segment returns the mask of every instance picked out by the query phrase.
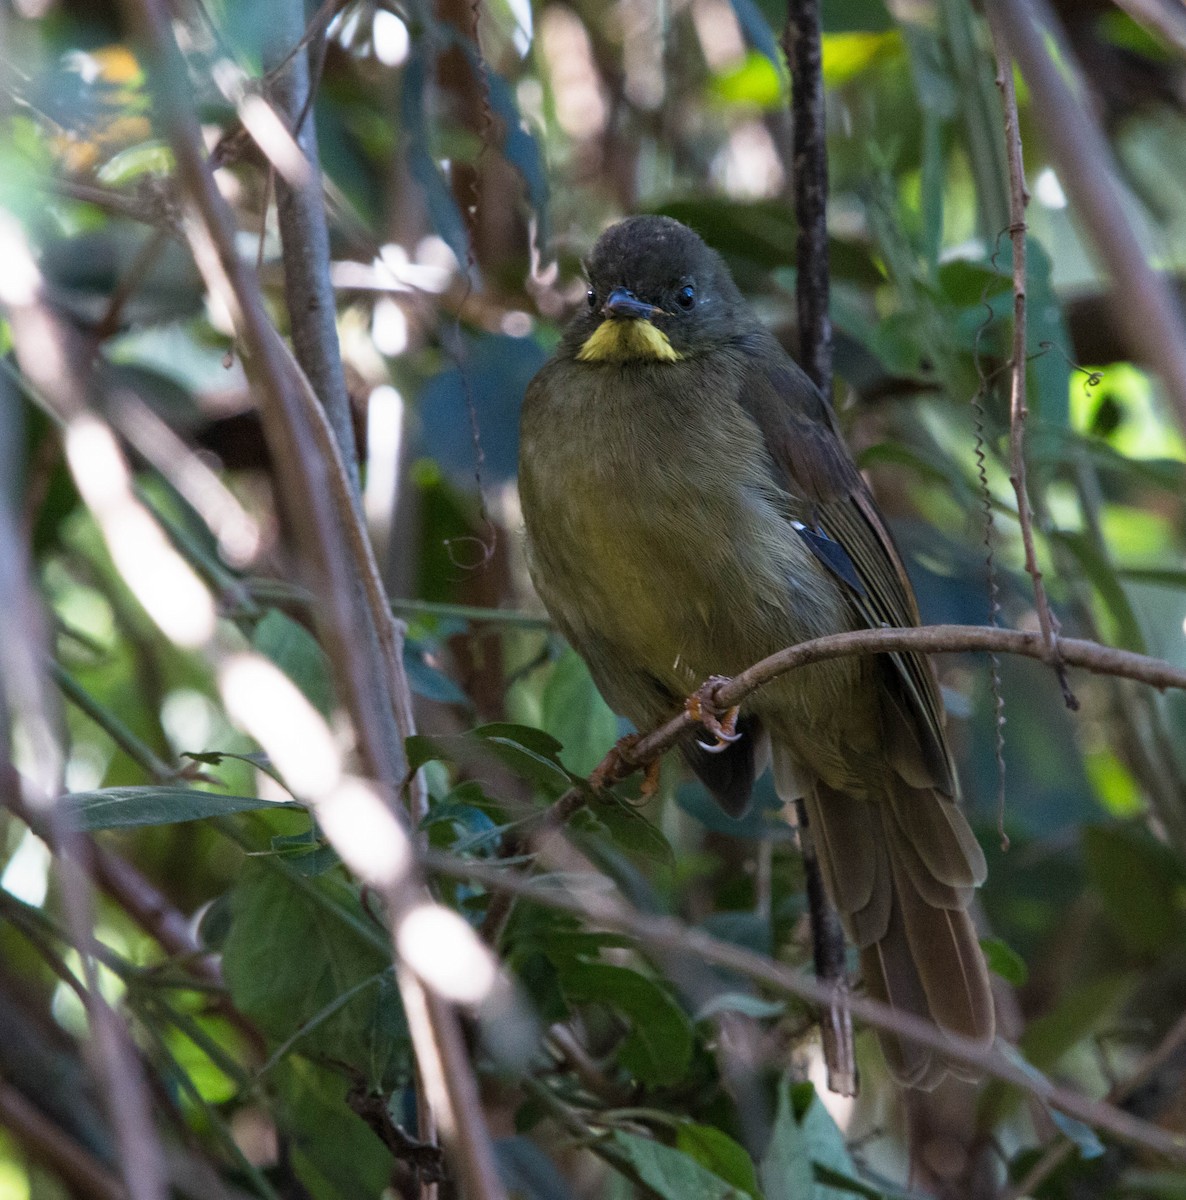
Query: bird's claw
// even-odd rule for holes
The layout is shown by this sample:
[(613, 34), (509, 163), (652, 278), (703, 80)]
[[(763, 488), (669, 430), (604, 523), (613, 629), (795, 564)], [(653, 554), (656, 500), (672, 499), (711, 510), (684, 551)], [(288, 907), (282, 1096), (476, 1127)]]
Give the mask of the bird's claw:
[(721, 710), (716, 701), (717, 689), (728, 680), (720, 676), (713, 676), (686, 701), (685, 710), (690, 717), (713, 735), (714, 741), (708, 742), (697, 739), (697, 743), (706, 753), (719, 754), (744, 736), (736, 728), (739, 712), (739, 705)]

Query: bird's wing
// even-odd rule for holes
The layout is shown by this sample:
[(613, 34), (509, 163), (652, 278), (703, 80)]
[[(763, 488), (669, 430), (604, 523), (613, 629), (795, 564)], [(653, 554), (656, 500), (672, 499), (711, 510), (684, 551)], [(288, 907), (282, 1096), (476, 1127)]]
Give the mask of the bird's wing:
[[(822, 564), (846, 585), (856, 621), (871, 628), (916, 626), (921, 621), (914, 594), (892, 537), (839, 432), (833, 412), (813, 383), (784, 353), (770, 354), (773, 338), (761, 355), (753, 355), (739, 392), (739, 402), (760, 429), (772, 461), (778, 486), (799, 502), (787, 518)], [(955, 777), (945, 736), (942, 705), (934, 673), (926, 658), (912, 653), (887, 654), (895, 669), (887, 673), (887, 721), (910, 738), (906, 744), (889, 738), (896, 749), (893, 764), (912, 786), (934, 786), (954, 796)]]

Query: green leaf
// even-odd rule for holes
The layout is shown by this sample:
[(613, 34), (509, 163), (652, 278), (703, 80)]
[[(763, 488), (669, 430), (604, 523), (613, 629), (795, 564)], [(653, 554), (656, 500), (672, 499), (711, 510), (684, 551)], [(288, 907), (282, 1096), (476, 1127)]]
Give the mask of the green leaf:
[(570, 824), (571, 832), (604, 836), (607, 831), (615, 846), (637, 865), (672, 866), (675, 860), (674, 851), (660, 829), (641, 812), (609, 793), (596, 798), (580, 813), (576, 814)]
[(796, 1117), (790, 1086), (784, 1077), (779, 1086), (777, 1115), (769, 1147), (759, 1167), (759, 1177), (766, 1200), (805, 1200), (814, 1195), (815, 1182), (807, 1138)]
[(1058, 531), (1051, 535), (1054, 540), (1067, 547), (1075, 557), (1084, 574), (1094, 587), (1114, 626), (1112, 640), (1122, 647), (1140, 653), (1147, 653), (1147, 648), (1140, 624), (1126, 590), (1114, 566), (1102, 555), (1085, 534)]
[(494, 758), (552, 798), (571, 787), (583, 783), (582, 777), (568, 771), (559, 759), (561, 744), (545, 732), (531, 727), (507, 723), (493, 723), (459, 735), (429, 737), (418, 734), (405, 740), (410, 768), (414, 770), (434, 759), (465, 766), (472, 769), (480, 767), (483, 758)]
[(687, 1015), (662, 986), (633, 970), (609, 964), (579, 962), (562, 967), (560, 985), (571, 1003), (603, 1003), (626, 1017), (630, 1024), (630, 1032), (619, 1048), (618, 1056), (620, 1064), (642, 1083), (657, 1086), (672, 1085), (684, 1077), (691, 1063), (693, 1044), (691, 1025)]
[(69, 794), (62, 801), (77, 828), (86, 832), (101, 830), (175, 824), (257, 810), (280, 809), (301, 810), (302, 806), (295, 803), (270, 801), (258, 798), (208, 792), (180, 786), (149, 785), (110, 788)]
[(1180, 943), (1183, 931), (1181, 896), (1186, 879), (1176, 857), (1150, 835), (1136, 827), (1118, 825), (1100, 826), (1086, 826), (1081, 833), (1081, 843), (1088, 875), (1122, 944), (1140, 954), (1154, 955)]
[(1027, 1063), (1037, 1070), (1052, 1070), (1067, 1052), (1101, 1025), (1110, 1014), (1116, 1011), (1135, 985), (1132, 975), (1112, 975), (1073, 987), (1052, 1011), (1030, 1022), (1021, 1039), (1020, 1047)]
[(320, 1070), (301, 1060), (288, 1060), (275, 1077), (279, 1085), (278, 1119), (291, 1139), (292, 1164), (301, 1186), (288, 1189), (310, 1197), (375, 1197), (382, 1194), (391, 1177), (392, 1156), (368, 1126), (345, 1101), (351, 1084), (336, 1070)]
[(644, 1137), (617, 1130), (603, 1143), (615, 1157), (621, 1156), (645, 1185), (665, 1200), (746, 1200), (747, 1193), (713, 1173), (685, 1153)]
[(846, 1179), (855, 1179), (856, 1168), (848, 1151), (844, 1136), (810, 1083), (798, 1083), (791, 1090), (792, 1101), (814, 1166), (817, 1182), (813, 1194), (814, 1200), (845, 1200), (846, 1187), (839, 1190), (820, 1181), (820, 1168)]
[[(351, 889), (334, 874), (305, 880), (277, 867), (272, 860), (253, 859), (245, 866), (232, 892), (230, 930), (224, 946), (223, 968), (234, 1004), (279, 1043), (299, 1033), (296, 1052), (327, 1057), (353, 1066), (368, 1083), (389, 1086), (404, 1077), (408, 1062), (408, 1042), (401, 1009), (381, 940), (363, 936), (371, 921)], [(357, 987), (358, 992), (339, 1008), (334, 1006), (341, 997)]]
[(990, 969), (1015, 987), (1023, 987), (1028, 978), (1028, 968), (1019, 954), (1000, 938), (988, 937), (980, 939), (980, 945)]
[(715, 1127), (687, 1122), (677, 1128), (676, 1147), (716, 1175), (743, 1191), (755, 1200), (762, 1200), (754, 1164), (747, 1151), (732, 1138)]
[(314, 707), (324, 716), (329, 716), (334, 707), (334, 696), (328, 659), (312, 634), (304, 627), (277, 609), (270, 609), (254, 628), (251, 641), (254, 647), (283, 671), (297, 686)]
[(553, 665), (542, 695), (541, 727), (563, 746), (563, 759), (568, 768), (578, 775), (586, 776), (595, 768), (618, 738), (618, 720), (600, 695), (583, 660), (569, 648)]

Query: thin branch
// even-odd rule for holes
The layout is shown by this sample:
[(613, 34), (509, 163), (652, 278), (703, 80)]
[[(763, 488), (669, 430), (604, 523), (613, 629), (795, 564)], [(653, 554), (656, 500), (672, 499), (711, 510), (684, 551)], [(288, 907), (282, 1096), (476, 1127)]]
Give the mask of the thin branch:
[(129, 1200), (129, 1193), (110, 1169), (54, 1123), (18, 1090), (5, 1081), (0, 1080), (0, 1126), (7, 1128), (28, 1154), (51, 1170), (75, 1193), (96, 1200)]
[[(8, 615), (0, 632), (0, 676), (4, 677), (7, 703), (20, 712), (37, 778), (29, 780), (27, 802), (40, 813), (47, 841), (58, 857), (61, 891), (67, 923), (82, 965), (86, 987), (88, 1028), (95, 1047), (94, 1068), (117, 1143), (123, 1179), (132, 1200), (159, 1200), (165, 1195), (164, 1166), (144, 1079), (126, 1028), (99, 989), (96, 971), (93, 900), (88, 879), (77, 863), (76, 838), (56, 803), (62, 789), (62, 756), (52, 695), (44, 675), (45, 636), (26, 559), (12, 514), (0, 502), (0, 610)], [(60, 394), (64, 408), (75, 415), (85, 410), (90, 384), (85, 366), (90, 360), (77, 335), (55, 316), (44, 302), (44, 284), (18, 226), (2, 227), (9, 270), (0, 284), (0, 301), (5, 304), (18, 361), (38, 392)], [(0, 728), (0, 765), (8, 765), (7, 729)], [(0, 727), (8, 717), (0, 709)]]
[(832, 384), (832, 330), (829, 308), (829, 264), (826, 215), (828, 183), (821, 35), (818, 0), (788, 0), (782, 44), (792, 76), (793, 154), (794, 201), (798, 228), (796, 253), (799, 338), (802, 366), (826, 397), (830, 395)]
[(1113, 279), (1111, 298), (1115, 320), (1126, 332), (1131, 344), (1159, 375), (1182, 429), (1186, 431), (1186, 325), (1180, 308), (1165, 279), (1153, 269), (1131, 223), (1114, 159), (1092, 110), (1081, 72), (1047, 0), (990, 0), (996, 16), (1031, 92), (1031, 115), (1044, 134), (1044, 143), (1087, 239)]
[[(938, 625), (921, 627), (865, 629), (821, 637), (786, 648), (746, 669), (716, 689), (714, 700), (725, 709), (734, 706), (761, 687), (789, 671), (821, 661), (855, 654), (901, 652), (938, 653), (978, 651), (1011, 653), (1050, 664), (1049, 648), (1039, 633), (1012, 630), (989, 626)], [(1093, 673), (1133, 679), (1160, 689), (1186, 689), (1186, 671), (1166, 661), (1080, 639), (1059, 638), (1058, 651), (1064, 664)], [(698, 726), (685, 710), (632, 745), (626, 773), (655, 759)], [(553, 805), (567, 815), (580, 806), (586, 793), (574, 788)], [(610, 770), (606, 777), (610, 780), (623, 776)]]
[[(208, 288), (226, 304), (244, 352), (245, 367), (257, 396), (284, 510), (319, 606), (319, 628), (367, 770), (391, 798), (407, 772), (403, 738), (411, 729), (410, 689), (396, 656), (398, 631), (386, 603), (370, 584), (366, 540), (335, 440), (313, 414), (321, 411), (307, 382), (268, 319), (259, 287), (236, 252), (234, 217), (217, 188), (203, 150), (183, 62), (162, 0), (123, 0), (129, 21), (152, 56), (148, 80), (176, 161), (178, 178), (189, 205), (187, 236)], [(474, 1200), (500, 1200), (505, 1195), (456, 1013), (401, 965), (399, 973), (405, 1008), (422, 1010), (426, 1019), (412, 1024), (414, 1049), (422, 1068), (440, 1081), (435, 1100), (445, 1106), (441, 1124), (463, 1191)], [(396, 959), (401, 960), (400, 936), (413, 916), (426, 910), (427, 899), (406, 850), (407, 823), (383, 817), (382, 799), (364, 785), (339, 788), (325, 776), (309, 780), (305, 795), (345, 860), (368, 882), (381, 889), (391, 911)], [(271, 736), (248, 705), (250, 679), (271, 669), (242, 657), (226, 666), (224, 696), (243, 704), (232, 714), (256, 734)], [(364, 812), (377, 840), (360, 845), (356, 820), (347, 829), (344, 806)], [(332, 736), (314, 712), (301, 710), (303, 718), (332, 754)], [(358, 604), (358, 578), (366, 589), (366, 606)], [(370, 634), (380, 638), (382, 648), (372, 651)]]
[[(1115, 1084), (1108, 1092), (1106, 1098), (1109, 1102), (1119, 1105), (1124, 1103), (1176, 1054), (1181, 1050), (1186, 1041), (1186, 1014), (1182, 1014), (1156, 1047), (1139, 1062), (1136, 1068), (1126, 1079)], [(1050, 1146), (1034, 1164), (1021, 1181), (1002, 1196), (1000, 1200), (1020, 1200), (1024, 1197), (1036, 1194), (1038, 1187), (1075, 1151), (1075, 1143), (1064, 1139)]]
[[(827, 231), (828, 174), (819, 0), (788, 0), (782, 45), (791, 73), (793, 189), (798, 230), (796, 251), (799, 342), (802, 365), (825, 397), (831, 395), (833, 344), (829, 305), (830, 282)], [(815, 968), (819, 977), (831, 984), (840, 1000), (848, 989), (846, 941), (838, 914), (828, 899), (804, 801), (800, 798), (795, 805), (806, 887)], [(842, 1095), (856, 1095), (857, 1080), (851, 1020), (846, 1005), (834, 1002), (819, 1022), (830, 1089)]]
[(1057, 655), (1057, 623), (1051, 613), (1034, 544), (1032, 508), (1029, 501), (1024, 440), (1028, 414), (1026, 370), (1027, 358), (1027, 236), (1026, 209), (1030, 198), (1027, 190), (1012, 62), (998, 9), (990, 3), (987, 12), (997, 63), (996, 82), (1001, 94), (1004, 117), (1006, 152), (1009, 172), (1010, 234), (1012, 247), (1013, 311), (1009, 456), (1011, 481), (1017, 501), (1018, 519), (1024, 551), (1025, 568), (1032, 581), (1036, 609), (1043, 638), (1048, 647), (1067, 707), (1077, 711), (1078, 705)]
[[(594, 885), (575, 893), (547, 885), (546, 880), (526, 878), (523, 874), (437, 853), (424, 854), (423, 863), (429, 870), (453, 878), (470, 879), (493, 891), (510, 891), (522, 899), (577, 916), (631, 937), (652, 952), (681, 955), (743, 975), (776, 991), (816, 1005), (828, 1005), (832, 988), (807, 973), (777, 963), (757, 953), (718, 940), (675, 919), (642, 913), (603, 892), (599, 875), (590, 877)], [(1102, 1101), (1096, 1101), (1054, 1083), (1019, 1062), (1016, 1051), (1007, 1052), (963, 1036), (942, 1031), (928, 1021), (863, 995), (848, 998), (854, 1016), (872, 1027), (890, 1032), (1016, 1087), (1044, 1103), (1132, 1145), (1144, 1147), (1177, 1162), (1186, 1163), (1186, 1135), (1163, 1130)]]
[[(300, 120), (313, 101), (306, 42), (321, 35), (323, 26), (306, 29), (303, 0), (276, 0), (269, 8), (269, 33), (264, 66), (275, 71), (272, 95), (309, 166), (303, 182), (295, 185), (276, 173), (277, 214), (282, 246), (285, 297), (295, 356), (326, 412), (354, 491), (359, 485), (356, 440), (336, 327), (336, 300), (329, 273), (330, 254), (317, 137), (312, 113)], [(336, 6), (325, 4), (321, 14), (327, 21)]]

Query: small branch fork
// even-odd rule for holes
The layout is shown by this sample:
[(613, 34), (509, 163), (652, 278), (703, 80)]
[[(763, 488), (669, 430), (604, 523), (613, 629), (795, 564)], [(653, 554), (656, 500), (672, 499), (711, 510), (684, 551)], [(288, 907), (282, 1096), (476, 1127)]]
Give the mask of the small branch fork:
[(1075, 711), (1080, 707), (1068, 683), (1065, 667), (1058, 653), (1058, 622), (1051, 612), (1036, 555), (1033, 531), (1033, 515), (1028, 495), (1024, 439), (1028, 410), (1026, 384), (1027, 340), (1027, 285), (1026, 208), (1030, 199), (1026, 184), (1012, 61), (997, 6), (988, 4), (987, 15), (997, 61), (996, 82), (1002, 97), (1010, 190), (1010, 229), (1014, 304), (1011, 361), (1010, 441), (1010, 480), (1016, 496), (1026, 570), (1032, 580), (1039, 625), (1067, 707)]

